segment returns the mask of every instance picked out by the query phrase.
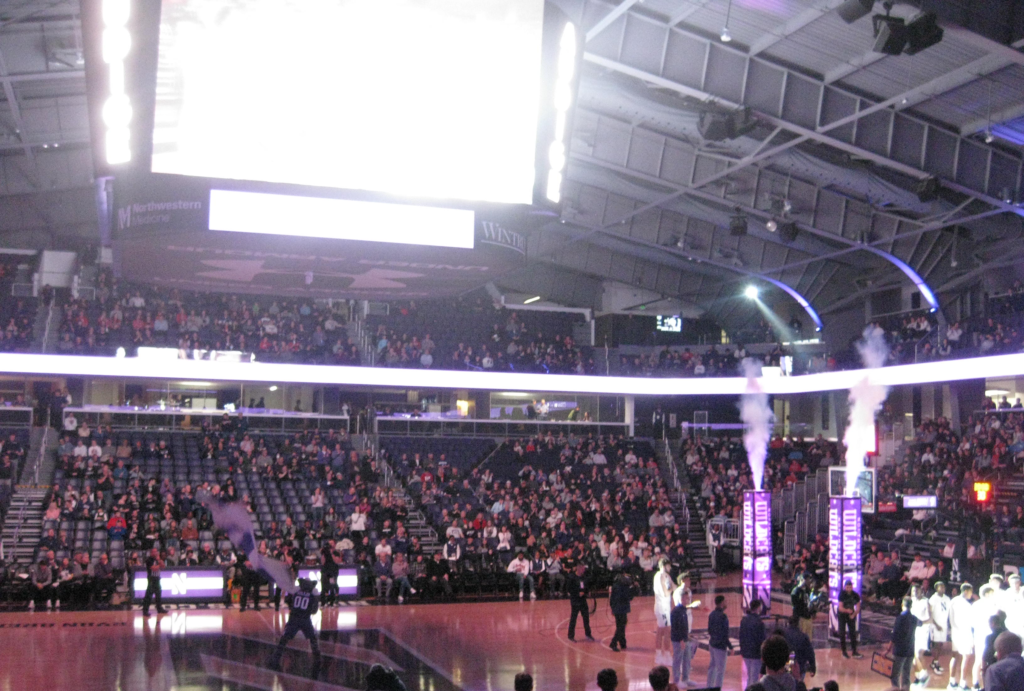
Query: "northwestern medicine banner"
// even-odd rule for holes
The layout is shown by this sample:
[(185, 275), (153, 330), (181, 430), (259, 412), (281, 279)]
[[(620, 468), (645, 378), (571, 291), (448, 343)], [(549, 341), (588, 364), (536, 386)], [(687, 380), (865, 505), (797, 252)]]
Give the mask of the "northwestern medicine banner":
[[(288, 216), (275, 217), (272, 224), (263, 223), (257, 232), (223, 232), (210, 229), (211, 189), (239, 188), (240, 184), (157, 174), (115, 179), (111, 222), (116, 268), (123, 279), (191, 290), (234, 292), (319, 298), (410, 299), (459, 295), (525, 266), (527, 237), (517, 229), (526, 224), (526, 209), (517, 207), (465, 210), (460, 218), (469, 218), (471, 235), (458, 247), (432, 245), (445, 229), (417, 223), (415, 209), (432, 209), (351, 195), (335, 207), (348, 211), (357, 206), (355, 215), (340, 217), (331, 215), (330, 199), (313, 195), (281, 194), (279, 188), (263, 196), (293, 202), (310, 202), (300, 222)], [(325, 207), (329, 214), (314, 215)], [(237, 221), (244, 229), (245, 217)], [(334, 227), (339, 237), (330, 236)]]

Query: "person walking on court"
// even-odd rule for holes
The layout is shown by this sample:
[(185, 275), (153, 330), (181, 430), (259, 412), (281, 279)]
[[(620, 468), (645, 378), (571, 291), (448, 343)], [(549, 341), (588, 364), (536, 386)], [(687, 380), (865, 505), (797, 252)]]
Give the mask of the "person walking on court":
[(167, 612), (162, 606), (161, 568), (165, 565), (157, 549), (153, 548), (145, 561), (145, 565), (147, 573), (147, 587), (143, 601), (143, 614), (148, 617), (150, 614), (150, 605), (155, 598), (156, 609), (158, 613), (162, 614)]
[(279, 671), (281, 667), (281, 658), (288, 643), (301, 631), (310, 644), (313, 656), (313, 666), (310, 677), (315, 680), (319, 675), (321, 663), (321, 655), (317, 633), (310, 618), (319, 610), (319, 598), (314, 591), (315, 582), (305, 578), (299, 580), (299, 591), (291, 595), (290, 614), (287, 624), (275, 650), (272, 655), (268, 665), (272, 670)]
[(617, 576), (609, 591), (609, 606), (615, 620), (615, 632), (609, 646), (614, 651), (624, 650), (628, 647), (625, 634), (630, 606), (630, 602), (634, 596), (634, 590), (630, 579), (626, 574), (622, 573)]
[(583, 625), (586, 639), (594, 641), (591, 630), (587, 601), (589, 593), (589, 585), (585, 575), (586, 567), (582, 564), (578, 564), (573, 575), (568, 578), (565, 586), (570, 600), (571, 612), (568, 630), (568, 640), (575, 641), (575, 636), (577, 616), (582, 616)]
[(858, 653), (857, 646), (857, 618), (860, 610), (861, 602), (860, 595), (854, 591), (852, 579), (844, 581), (844, 587), (839, 596), (838, 613), (838, 631), (843, 658), (849, 658), (847, 651), (847, 637), (849, 637), (853, 658), (861, 660), (863, 656)]
[(723, 594), (715, 597), (715, 609), (710, 613), (708, 621), (709, 650), (711, 658), (708, 673), (707, 688), (722, 688), (728, 651), (733, 649), (733, 645), (729, 637), (729, 621), (725, 611), (727, 606)]
[(670, 635), (673, 649), (672, 674), (672, 683), (676, 685), (682, 683), (689, 686), (690, 682), (689, 676), (692, 657), (692, 649), (690, 645), (690, 634), (689, 613), (687, 605), (681, 602), (672, 609), (670, 616)]
[(893, 687), (904, 690), (910, 689), (911, 668), (914, 660), (916, 631), (920, 623), (915, 616), (911, 613), (912, 601), (911, 597), (904, 597), (902, 603), (902, 612), (895, 620), (891, 641), (888, 648), (893, 658), (892, 672), (890, 681)]
[(766, 637), (766, 629), (761, 614), (763, 604), (761, 600), (756, 598), (750, 602), (748, 613), (743, 616), (740, 623), (739, 636), (741, 655), (745, 672), (744, 688), (756, 682), (759, 678), (762, 665), (761, 656), (761, 649)]

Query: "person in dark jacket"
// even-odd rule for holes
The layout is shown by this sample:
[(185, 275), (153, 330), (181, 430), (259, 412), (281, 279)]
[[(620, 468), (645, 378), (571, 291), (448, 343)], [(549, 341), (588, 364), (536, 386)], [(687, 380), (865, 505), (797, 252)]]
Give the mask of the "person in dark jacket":
[(801, 629), (801, 619), (795, 614), (790, 618), (788, 627), (780, 631), (795, 655), (793, 673), (795, 678), (801, 683), (808, 672), (812, 677), (816, 675), (816, 659), (814, 650), (811, 640)]
[(723, 682), (728, 650), (732, 649), (733, 645), (729, 637), (729, 621), (725, 613), (726, 605), (725, 596), (719, 595), (715, 597), (715, 609), (710, 613), (708, 621), (709, 651), (711, 656), (706, 687), (711, 688), (721, 688)]
[[(791, 650), (789, 644), (783, 636), (775, 633), (763, 642), (760, 656), (766, 673), (758, 680), (757, 684), (766, 691), (796, 691), (797, 687), (796, 680), (787, 668)], [(747, 687), (747, 691), (755, 687), (754, 682)]]
[(589, 593), (589, 585), (585, 575), (586, 567), (582, 564), (576, 564), (575, 573), (566, 580), (565, 589), (570, 601), (571, 612), (568, 630), (568, 640), (575, 641), (576, 624), (578, 615), (582, 617), (584, 631), (587, 639), (593, 641), (589, 617), (589, 610), (587, 601)]
[(690, 664), (692, 659), (693, 649), (690, 644), (688, 608), (686, 604), (680, 603), (674, 606), (670, 614), (670, 636), (673, 648), (672, 683), (676, 685), (689, 683)]
[(1007, 631), (1006, 623), (1007, 615), (1005, 611), (999, 611), (988, 619), (991, 632), (986, 638), (986, 642), (983, 655), (983, 668), (986, 669), (997, 662), (995, 643), (1000, 634)]
[(741, 620), (739, 632), (740, 649), (746, 676), (744, 687), (752, 684), (759, 679), (762, 665), (761, 656), (761, 649), (766, 637), (766, 629), (761, 614), (763, 604), (760, 599), (754, 599), (750, 604), (749, 611)]
[(910, 689), (911, 666), (914, 656), (916, 630), (921, 622), (909, 612), (912, 605), (912, 598), (904, 597), (902, 603), (902, 612), (895, 620), (891, 642), (888, 648), (893, 657), (891, 684), (895, 687), (901, 689)]
[(630, 610), (630, 603), (635, 593), (632, 582), (626, 574), (619, 574), (609, 591), (609, 606), (614, 617), (616, 625), (615, 632), (609, 646), (613, 651), (626, 650), (626, 644), (625, 631)]

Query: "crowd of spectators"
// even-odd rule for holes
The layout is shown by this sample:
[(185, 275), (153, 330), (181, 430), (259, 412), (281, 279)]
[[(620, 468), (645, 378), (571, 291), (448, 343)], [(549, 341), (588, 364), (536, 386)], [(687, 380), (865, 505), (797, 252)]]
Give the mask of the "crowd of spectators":
[(390, 367), (427, 368), (460, 370), (579, 374), (594, 374), (595, 368), (592, 356), (576, 345), (570, 332), (577, 315), (508, 311), (496, 308), (488, 297), (472, 297), (456, 300), (450, 304), (426, 306), (411, 302), (396, 307), (388, 317), (380, 319), (375, 332), (376, 364)]
[(760, 361), (764, 367), (780, 367), (787, 357), (793, 375), (837, 370), (836, 358), (824, 352), (806, 352), (788, 347), (780, 343), (776, 343), (762, 353), (752, 354), (741, 342), (733, 345), (713, 345), (705, 350), (686, 347), (679, 349), (662, 348), (645, 355), (633, 355), (619, 354), (619, 373), (637, 376), (701, 377), (734, 376), (742, 374), (740, 364), (744, 359), (751, 358)]
[(410, 538), (404, 525), (410, 508), (382, 484), (375, 459), (352, 450), (345, 430), (308, 431), (285, 435), (248, 431), (242, 418), (224, 417), (219, 424), (209, 424), (199, 433), (149, 434), (115, 431), (104, 427), (92, 429), (84, 422), (60, 437), (54, 486), (44, 520), (45, 531), (36, 556), (57, 570), (64, 558), (75, 560), (83, 553), (91, 564), (107, 557), (118, 573), (140, 566), (148, 550), (156, 548), (167, 565), (217, 565), (232, 569), (244, 559), (213, 525), (211, 513), (203, 506), (212, 500), (241, 501), (254, 518), (260, 550), (292, 565), (318, 565), (336, 551), (339, 563), (353, 565), (370, 575), (379, 539), (387, 539), (413, 555), (423, 552), (416, 537)]
[(0, 352), (27, 352), (32, 344), (35, 318), (37, 313), (37, 302), (34, 298), (16, 297), (12, 296), (12, 288), (17, 272), (17, 261), (0, 261)]
[[(699, 508), (708, 517), (741, 518), (743, 491), (753, 489), (753, 479), (742, 438), (725, 436), (719, 437), (699, 436), (683, 442), (680, 454), (694, 489)], [(819, 469), (835, 464), (839, 454), (836, 443), (826, 440), (819, 434), (815, 439), (807, 441), (791, 437), (774, 436), (769, 443), (761, 489), (775, 491), (791, 487)]]
[(124, 286), (107, 270), (98, 275), (94, 299), (70, 299), (66, 302), (57, 345), (58, 352), (67, 354), (112, 355), (121, 347), (131, 356), (140, 347), (177, 348), (183, 357), (193, 357), (197, 351), (237, 351), (254, 354), (261, 361), (339, 364), (360, 364), (361, 356), (356, 345), (351, 342), (346, 331), (348, 304), (344, 302), (333, 304), (300, 299), (288, 300), (246, 295), (203, 293), (150, 286)]
[[(995, 558), (1024, 557), (1024, 510), (1019, 498), (1000, 491), (1000, 481), (1019, 474), (1024, 463), (1024, 413), (972, 414), (958, 435), (947, 419), (925, 420), (916, 430), (914, 443), (907, 448), (903, 461), (883, 467), (878, 475), (878, 497), (880, 502), (897, 502), (900, 494), (933, 495), (938, 498), (937, 512), (915, 514), (909, 532), (921, 534), (937, 548), (942, 546), (934, 533), (943, 529), (955, 531), (963, 540), (957, 543), (957, 554), (984, 571), (982, 564)], [(993, 492), (992, 500), (982, 503), (976, 501), (974, 482), (988, 482)]]
[(548, 435), (508, 440), (483, 464), (464, 472), (454, 465), (437, 466), (425, 455), (404, 453), (388, 460), (397, 473), (404, 477), (407, 489), (422, 505), (445, 544), (441, 552), (450, 582), (466, 585), (487, 574), (513, 573), (521, 596), (528, 592), (561, 595), (566, 576), (580, 563), (587, 565), (599, 584), (608, 585), (615, 573), (629, 573), (648, 590), (659, 558), (666, 555), (679, 569), (690, 564), (685, 535), (672, 509), (668, 490), (648, 442), (615, 437)]

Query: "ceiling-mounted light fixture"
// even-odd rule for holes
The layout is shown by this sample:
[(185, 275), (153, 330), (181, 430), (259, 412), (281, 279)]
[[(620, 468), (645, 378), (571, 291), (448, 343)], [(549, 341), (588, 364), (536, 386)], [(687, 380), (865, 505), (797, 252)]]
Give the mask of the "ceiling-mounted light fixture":
[(872, 12), (874, 4), (874, 0), (846, 0), (835, 10), (841, 19), (848, 24), (850, 24), (866, 16)]
[(734, 236), (743, 236), (747, 234), (748, 219), (740, 207), (736, 207), (734, 215), (731, 215), (729, 229), (730, 227), (730, 234)]
[(720, 35), (720, 38), (723, 43), (729, 43), (732, 39), (731, 33), (729, 27), (729, 23), (731, 15), (731, 8), (732, 0), (728, 0), (727, 10), (725, 22)]
[(772, 218), (767, 221), (766, 226), (767, 230), (774, 233), (778, 228), (778, 223), (775, 218)]
[(994, 142), (994, 136), (990, 128), (986, 128), (984, 139), (985, 143), (990, 144)]

